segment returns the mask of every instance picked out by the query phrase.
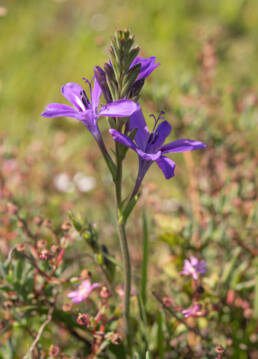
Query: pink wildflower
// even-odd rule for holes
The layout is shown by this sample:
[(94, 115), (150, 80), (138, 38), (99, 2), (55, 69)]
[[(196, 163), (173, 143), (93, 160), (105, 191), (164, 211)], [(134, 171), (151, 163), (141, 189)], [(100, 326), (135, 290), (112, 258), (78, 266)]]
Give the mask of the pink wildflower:
[(185, 318), (187, 318), (191, 316), (199, 316), (199, 313), (202, 307), (201, 304), (196, 303), (193, 305), (194, 306), (190, 308), (182, 311), (182, 315), (183, 314)]
[(86, 300), (92, 291), (96, 288), (100, 287), (102, 285), (99, 283), (95, 283), (91, 284), (91, 282), (88, 278), (87, 280), (83, 281), (81, 285), (79, 286), (77, 290), (73, 291), (72, 291), (67, 295), (71, 300), (74, 303), (79, 303), (82, 301)]
[(184, 275), (191, 275), (195, 281), (196, 280), (197, 280), (200, 272), (200, 274), (204, 274), (206, 271), (206, 262), (203, 260), (199, 261), (196, 257), (192, 256), (191, 255), (190, 259), (186, 259), (184, 262), (184, 267), (182, 272), (181, 270), (181, 274)]

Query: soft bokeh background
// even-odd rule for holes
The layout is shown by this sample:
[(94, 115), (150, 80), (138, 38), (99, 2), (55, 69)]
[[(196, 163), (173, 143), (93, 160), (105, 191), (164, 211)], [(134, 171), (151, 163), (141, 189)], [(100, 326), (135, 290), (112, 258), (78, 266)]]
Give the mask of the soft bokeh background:
[[(216, 82), (221, 90), (227, 93), (233, 89), (255, 86), (258, 75), (257, 63), (258, 51), (258, 5), (256, 0), (220, 0), (216, 1), (194, 0), (174, 0), (169, 2), (164, 0), (107, 1), (103, 0), (89, 1), (46, 0), (42, 1), (25, 0), (21, 1), (1, 1), (2, 8), (0, 20), (1, 40), (0, 70), (1, 78), (1, 129), (5, 130), (14, 140), (22, 140), (49, 135), (50, 121), (38, 117), (47, 102), (61, 99), (60, 86), (69, 81), (81, 82), (82, 76), (91, 77), (93, 67), (106, 61), (108, 44), (114, 30), (128, 28), (136, 35), (138, 44), (142, 47), (144, 56), (156, 55), (161, 64), (148, 88), (150, 95), (161, 108), (160, 99), (166, 98), (171, 107), (178, 101), (178, 94), (182, 86), (187, 86), (192, 77), (196, 75), (199, 51), (206, 40), (215, 38), (220, 58), (216, 74)], [(223, 121), (232, 121), (233, 114), (226, 111)]]
[[(201, 327), (210, 329), (213, 336), (221, 344), (228, 347), (231, 358), (255, 358), (255, 350), (254, 317), (258, 315), (258, 288), (255, 295), (255, 240), (257, 232), (256, 189), (258, 97), (257, 93), (258, 65), (258, 2), (254, 0), (124, 0), (41, 0), (1, 0), (0, 5), (0, 123), (1, 139), (5, 139), (7, 155), (3, 159), (3, 175), (18, 204), (31, 215), (44, 215), (58, 225), (67, 218), (68, 209), (81, 213), (100, 227), (103, 242), (109, 243), (115, 255), (119, 257), (115, 241), (113, 203), (111, 180), (94, 143), (86, 129), (74, 119), (46, 119), (39, 116), (49, 102), (66, 102), (60, 92), (61, 85), (71, 81), (83, 84), (82, 77), (91, 78), (94, 66), (107, 62), (110, 38), (115, 30), (127, 28), (136, 35), (136, 42), (140, 45), (142, 56), (156, 56), (161, 64), (146, 82), (142, 97), (142, 104), (146, 117), (153, 112), (166, 111), (166, 119), (172, 123), (173, 129), (170, 139), (191, 138), (207, 143), (207, 150), (184, 155), (178, 154), (172, 157), (177, 162), (176, 177), (168, 182), (154, 165), (146, 179), (142, 199), (129, 227), (132, 255), (137, 283), (141, 261), (138, 239), (141, 235), (141, 209), (144, 204), (151, 222), (150, 237), (151, 264), (149, 288), (158, 288), (163, 294), (176, 296), (186, 306), (188, 296), (179, 292), (185, 286), (170, 288), (179, 274), (185, 257), (194, 254), (205, 259), (209, 269), (206, 280), (207, 300), (225, 305), (226, 309), (211, 315), (211, 319), (202, 318)], [(132, 186), (137, 165), (135, 154), (129, 153), (125, 175), (125, 186)], [(112, 147), (106, 121), (101, 125), (108, 148)], [(230, 289), (238, 300), (238, 305), (228, 304), (227, 296)], [(6, 255), (10, 244), (3, 241), (2, 252)], [(157, 358), (163, 358), (164, 352), (157, 349)], [(6, 233), (4, 229), (0, 235), (5, 239)], [(151, 310), (156, 312), (157, 302)], [(241, 300), (249, 303), (245, 307)]]

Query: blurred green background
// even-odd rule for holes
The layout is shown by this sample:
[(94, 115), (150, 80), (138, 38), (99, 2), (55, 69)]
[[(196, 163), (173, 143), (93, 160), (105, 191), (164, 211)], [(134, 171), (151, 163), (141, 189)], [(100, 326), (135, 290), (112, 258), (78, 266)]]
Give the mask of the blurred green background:
[[(160, 111), (163, 97), (171, 105), (176, 104), (182, 87), (188, 86), (191, 79), (196, 74), (198, 63), (198, 53), (203, 43), (210, 38), (217, 38), (218, 53), (220, 57), (215, 80), (221, 91), (228, 91), (232, 88), (256, 85), (258, 74), (258, 2), (254, 0), (175, 0), (171, 1), (161, 0), (115, 0), (111, 1), (99, 0), (46, 0), (42, 1), (32, 0), (0, 1), (1, 10), (0, 25), (1, 40), (0, 65), (0, 129), (6, 131), (12, 140), (24, 142), (36, 137), (49, 136), (51, 121), (39, 117), (47, 103), (52, 102), (65, 101), (60, 94), (60, 88), (65, 82), (72, 81), (82, 83), (82, 76), (91, 77), (96, 64), (102, 65), (106, 61), (109, 40), (115, 30), (128, 28), (135, 34), (138, 44), (142, 47), (144, 56), (156, 56), (161, 65), (155, 73), (147, 92), (152, 100), (157, 103)], [(234, 121), (234, 114), (227, 109), (224, 114), (224, 120)]]
[[(0, 162), (7, 193), (23, 212), (33, 216), (39, 215), (49, 218), (58, 226), (68, 218), (68, 211), (72, 210), (76, 215), (80, 213), (100, 229), (101, 243), (107, 244), (116, 258), (120, 256), (116, 240), (114, 204), (112, 183), (98, 150), (87, 130), (74, 119), (47, 119), (40, 116), (46, 105), (52, 102), (66, 103), (60, 92), (61, 86), (68, 82), (83, 83), (82, 77), (92, 78), (94, 65), (102, 65), (107, 61), (110, 39), (115, 30), (127, 28), (134, 33), (143, 57), (156, 56), (161, 65), (150, 75), (143, 90), (141, 103), (146, 115), (164, 110), (173, 127), (170, 139), (190, 138), (207, 143), (207, 150), (171, 156), (177, 164), (175, 179), (165, 181), (157, 166), (153, 165), (144, 182), (142, 197), (128, 226), (131, 252), (135, 277), (138, 282), (142, 258), (139, 246), (142, 233), (141, 212), (144, 203), (150, 222), (150, 258), (149, 293), (152, 304), (150, 313), (156, 313), (157, 305), (150, 293), (153, 288), (173, 297), (185, 306), (189, 304), (185, 280), (180, 278), (182, 285), (176, 286), (185, 258), (192, 254), (207, 260), (208, 274), (204, 282), (207, 307), (217, 304), (219, 309), (210, 309), (210, 318), (203, 320), (203, 327), (208, 328), (215, 342), (231, 348), (231, 358), (240, 359), (256, 358), (255, 343), (257, 337), (255, 320), (258, 316), (258, 284), (255, 242), (257, 235), (256, 183), (257, 159), (255, 152), (257, 145), (258, 95), (257, 90), (258, 68), (258, 0), (252, 0), (12, 0), (0, 1)], [(127, 192), (132, 187), (137, 166), (136, 155), (128, 150), (129, 165), (125, 166), (124, 176)], [(1, 251), (6, 256), (12, 242), (7, 235), (10, 231), (4, 223), (0, 236), (9, 242)], [(112, 148), (107, 121), (100, 119), (100, 127), (104, 130), (107, 147)], [(236, 304), (229, 303), (227, 295), (233, 291), (236, 299)], [(85, 252), (85, 245), (77, 243), (79, 249)]]

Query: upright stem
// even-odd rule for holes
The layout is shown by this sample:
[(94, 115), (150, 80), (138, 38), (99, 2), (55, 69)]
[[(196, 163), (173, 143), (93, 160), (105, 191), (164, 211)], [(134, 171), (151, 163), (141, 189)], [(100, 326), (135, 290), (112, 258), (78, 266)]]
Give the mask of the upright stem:
[(116, 154), (116, 161), (117, 165), (116, 178), (115, 188), (116, 192), (116, 198), (117, 208), (119, 211), (120, 204), (121, 206), (122, 194), (122, 162), (120, 158), (119, 151), (119, 143), (116, 142), (115, 144)]
[(107, 150), (99, 130), (95, 133), (93, 133), (93, 135), (102, 153), (106, 163), (108, 167), (113, 178), (114, 179), (116, 174), (116, 170), (115, 165)]
[(131, 348), (131, 344), (130, 323), (130, 306), (131, 284), (131, 269), (130, 256), (127, 239), (126, 237), (125, 224), (123, 223), (119, 223), (118, 221), (119, 237), (120, 243), (123, 260), (124, 268), (124, 312), (125, 334), (126, 338), (128, 351), (130, 354)]
[(122, 194), (122, 161), (120, 157), (119, 150), (119, 145), (120, 144), (116, 143), (116, 149), (117, 175), (115, 183), (115, 187), (117, 210), (117, 221), (119, 237), (120, 244), (122, 256), (124, 271), (124, 317), (125, 333), (128, 353), (130, 354), (131, 350), (130, 320), (130, 306), (131, 284), (131, 267), (130, 256), (126, 234), (125, 226), (126, 224), (122, 216), (121, 210)]

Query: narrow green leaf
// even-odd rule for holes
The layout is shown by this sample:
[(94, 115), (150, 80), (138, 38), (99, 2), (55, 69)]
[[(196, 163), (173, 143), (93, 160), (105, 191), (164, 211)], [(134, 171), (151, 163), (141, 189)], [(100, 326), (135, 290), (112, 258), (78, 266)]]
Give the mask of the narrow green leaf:
[(233, 252), (232, 254), (232, 258), (230, 262), (226, 265), (221, 279), (221, 283), (225, 284), (225, 283), (229, 281), (234, 270), (237, 260), (237, 259), (241, 252), (241, 250), (238, 246)]
[(159, 310), (158, 314), (158, 318), (157, 319), (158, 323), (157, 340), (157, 348), (159, 355), (159, 359), (164, 359), (164, 343), (163, 326), (163, 317), (161, 312)]
[(148, 230), (148, 226), (146, 214), (144, 210), (143, 211), (142, 219), (143, 221), (143, 237), (142, 256), (142, 266), (141, 285), (141, 296), (144, 307), (146, 306), (147, 294), (147, 284), (148, 264), (148, 253), (149, 249)]
[(133, 209), (137, 202), (139, 198), (139, 194), (135, 196), (128, 204), (123, 212), (122, 217), (123, 222), (125, 223), (127, 220)]

